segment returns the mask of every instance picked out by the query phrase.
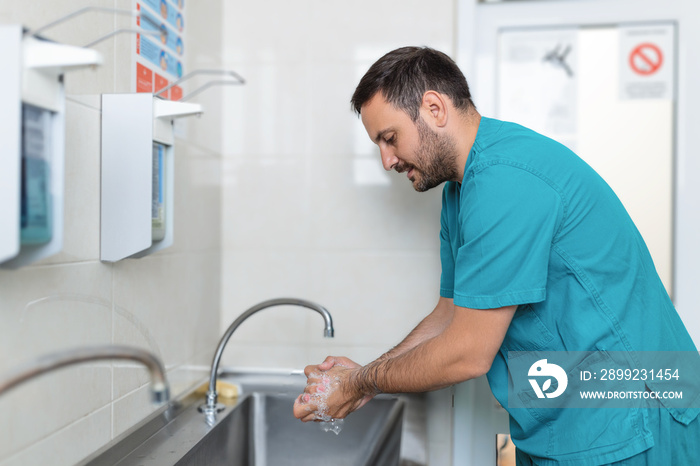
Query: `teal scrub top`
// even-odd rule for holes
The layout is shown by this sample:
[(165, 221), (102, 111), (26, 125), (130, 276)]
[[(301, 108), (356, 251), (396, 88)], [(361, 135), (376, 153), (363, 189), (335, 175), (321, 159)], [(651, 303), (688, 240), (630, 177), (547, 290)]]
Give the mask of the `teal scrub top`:
[[(512, 305), (519, 305), (501, 347), (487, 375), (494, 396), (508, 410), (508, 351), (697, 351), (658, 276), (645, 243), (617, 196), (595, 171), (565, 146), (519, 125), (482, 117), (461, 183), (449, 182), (444, 186), (440, 236), (442, 269), (440, 295), (454, 300), (454, 305), (476, 309), (492, 309)], [(626, 459), (653, 446), (654, 440), (648, 427), (646, 409), (510, 409), (511, 435), (517, 447), (543, 464), (597, 465)], [(667, 409), (679, 423), (688, 424), (698, 415), (698, 408)]]

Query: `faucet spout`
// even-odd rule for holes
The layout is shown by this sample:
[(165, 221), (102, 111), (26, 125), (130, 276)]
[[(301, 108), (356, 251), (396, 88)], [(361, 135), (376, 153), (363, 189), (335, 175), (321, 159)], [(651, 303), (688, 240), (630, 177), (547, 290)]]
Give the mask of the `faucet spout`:
[(67, 366), (97, 360), (103, 360), (120, 359), (137, 361), (146, 366), (151, 376), (151, 390), (153, 403), (161, 403), (169, 401), (169, 388), (162, 363), (151, 353), (145, 350), (128, 346), (118, 345), (105, 345), (101, 346), (91, 346), (67, 350), (59, 353), (43, 356), (24, 366), (20, 367), (0, 378), (0, 395), (26, 381), (43, 374)]
[(211, 415), (223, 410), (223, 406), (217, 404), (217, 400), (216, 383), (218, 375), (218, 369), (223, 352), (225, 347), (233, 333), (240, 325), (244, 321), (249, 317), (257, 312), (270, 307), (285, 305), (291, 305), (303, 307), (316, 311), (324, 318), (324, 337), (330, 338), (334, 337), (334, 330), (331, 315), (327, 309), (320, 305), (310, 301), (294, 298), (278, 298), (262, 302), (250, 308), (241, 314), (228, 328), (221, 339), (216, 350), (212, 364), (209, 385), (205, 405), (200, 406), (199, 410), (204, 414)]

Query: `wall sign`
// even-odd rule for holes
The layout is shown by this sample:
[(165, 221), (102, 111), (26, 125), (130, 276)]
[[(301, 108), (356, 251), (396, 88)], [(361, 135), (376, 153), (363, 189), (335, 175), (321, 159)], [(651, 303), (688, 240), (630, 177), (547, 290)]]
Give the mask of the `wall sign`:
[(624, 100), (637, 99), (662, 99), (671, 100), (675, 98), (674, 76), (676, 47), (675, 43), (676, 27), (674, 23), (656, 23), (649, 25), (623, 26), (619, 27), (620, 35), (620, 98)]

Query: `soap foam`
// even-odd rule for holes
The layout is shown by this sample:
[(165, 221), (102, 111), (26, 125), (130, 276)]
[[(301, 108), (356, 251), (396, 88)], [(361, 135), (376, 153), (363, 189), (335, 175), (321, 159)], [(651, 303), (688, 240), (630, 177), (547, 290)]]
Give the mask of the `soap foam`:
[[(332, 385), (331, 378), (326, 374), (314, 373), (310, 375), (321, 380), (321, 384), (316, 384), (317, 388), (316, 392), (310, 396), (310, 400), (312, 400), (317, 407), (314, 417), (318, 420), (321, 428), (324, 432), (332, 432), (338, 435), (342, 429), (344, 420), (331, 418), (328, 412), (328, 408), (327, 401), (328, 397), (335, 389)], [(335, 382), (340, 381), (336, 377)]]

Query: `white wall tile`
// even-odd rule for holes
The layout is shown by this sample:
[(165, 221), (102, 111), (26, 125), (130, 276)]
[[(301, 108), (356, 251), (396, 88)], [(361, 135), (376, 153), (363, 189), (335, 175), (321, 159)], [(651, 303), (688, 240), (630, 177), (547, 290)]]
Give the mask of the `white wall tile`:
[[(187, 360), (189, 355), (196, 353), (204, 343), (216, 338), (214, 324), (218, 319), (212, 303), (218, 303), (219, 284), (211, 284), (218, 273), (218, 262), (194, 255), (170, 255), (162, 254), (139, 259), (122, 261), (114, 265), (114, 304), (140, 322), (137, 326), (115, 314), (114, 343), (127, 343), (139, 346), (158, 346), (151, 349), (161, 354), (166, 366), (176, 365)], [(138, 327), (148, 328), (151, 341), (144, 341), (144, 334)]]
[(98, 410), (50, 436), (40, 440), (30, 447), (4, 461), (0, 461), (0, 466), (21, 466), (42, 464), (56, 466), (68, 466), (76, 464), (110, 440), (111, 420), (111, 405)]
[(0, 341), (0, 371), (4, 372), (17, 365), (42, 355), (79, 344), (110, 344), (112, 328), (111, 305), (111, 278), (109, 266), (96, 263), (54, 266), (33, 267), (10, 271), (0, 271), (0, 327), (2, 334)]
[(293, 2), (278, 0), (261, 2), (224, 2), (224, 9), (224, 53), (228, 60), (239, 62), (297, 63), (305, 59), (307, 55), (305, 40), (316, 36), (309, 19), (311, 12), (311, 0), (300, 0)]
[(148, 385), (144, 387), (137, 389), (117, 400), (113, 404), (113, 412), (112, 414), (113, 424), (112, 428), (113, 436), (116, 437), (123, 433), (134, 425), (141, 421), (160, 407), (152, 402), (150, 391)]
[(289, 345), (259, 344), (247, 342), (243, 344), (232, 341), (236, 338), (235, 334), (222, 357), (221, 368), (225, 366), (239, 368), (239, 367), (258, 368), (280, 368), (294, 370), (299, 370), (304, 368), (308, 364), (307, 353), (301, 344), (295, 346)]
[[(307, 252), (256, 250), (226, 250), (225, 255), (224, 282), (231, 285), (223, 288), (223, 304), (222, 325), (226, 326), (249, 307), (265, 300), (280, 297), (294, 297), (315, 300), (311, 269)], [(321, 305), (325, 304), (319, 301)]]
[[(287, 344), (291, 345), (295, 344), (302, 345), (305, 339), (308, 319), (314, 312), (298, 306), (275, 306), (260, 311), (247, 319), (236, 331), (233, 337), (239, 343), (246, 342), (258, 344), (267, 343), (274, 345)], [(318, 322), (319, 334), (323, 328), (321, 315), (316, 314)]]
[(310, 69), (302, 62), (266, 62), (262, 63), (248, 62), (241, 63), (227, 60), (224, 67), (235, 70), (247, 80), (245, 86), (229, 86), (223, 89), (224, 101), (223, 117), (224, 121), (223, 151), (226, 156), (240, 156), (273, 159), (295, 157), (308, 153), (312, 136), (308, 131), (314, 116), (308, 113), (308, 103), (310, 88)]
[(218, 0), (200, 0), (192, 4), (186, 3), (185, 7), (187, 24), (186, 24), (188, 59), (190, 66), (214, 65), (219, 68), (222, 58), (224, 27), (222, 20), (225, 3)]
[[(190, 143), (209, 153), (220, 156), (222, 144), (222, 133), (224, 129), (222, 122), (223, 105), (222, 104), (224, 89), (220, 86), (213, 85), (203, 90), (199, 89), (207, 86), (209, 81), (229, 80), (226, 76), (210, 75), (202, 75), (202, 77), (195, 77), (182, 83), (183, 91), (183, 99), (189, 103), (201, 104), (203, 113), (197, 116), (178, 119), (175, 124), (175, 133), (177, 138), (184, 138)], [(235, 88), (243, 88), (236, 84)], [(211, 65), (205, 69), (212, 69)], [(214, 69), (221, 69), (219, 65)], [(192, 96), (187, 95), (192, 92)]]
[(308, 75), (310, 91), (307, 96), (306, 106), (311, 117), (309, 123), (313, 136), (310, 140), (310, 153), (319, 158), (344, 157), (348, 154), (359, 155), (371, 155), (379, 157), (379, 152), (368, 136), (359, 118), (351, 108), (350, 100), (359, 81), (373, 62), (348, 60), (343, 62), (315, 62), (307, 64), (310, 71)]
[[(108, 405), (111, 401), (111, 365), (107, 363), (96, 363), (66, 368), (34, 379), (23, 384), (15, 389), (4, 394), (0, 399), (0, 418), (4, 420), (0, 425), (0, 460), (19, 452), (51, 434)], [(109, 424), (100, 426), (109, 434)]]
[(222, 213), (221, 198), (222, 158), (185, 141), (177, 140), (175, 146), (175, 171), (174, 222), (175, 232), (173, 246), (162, 251), (167, 254), (218, 251), (221, 243), (221, 217)]
[[(259, 250), (235, 251), (228, 250), (224, 255), (226, 266), (221, 280), (227, 284), (222, 290), (222, 301), (221, 334), (241, 314), (250, 307), (268, 299), (286, 297), (306, 299), (327, 307), (325, 303), (314, 295), (313, 284), (306, 252), (298, 252)], [(259, 311), (244, 322), (232, 337), (232, 343), (283, 345), (303, 347), (310, 327), (320, 335), (323, 328), (323, 318), (314, 311), (298, 307), (280, 306)], [(260, 286), (250, 286), (249, 283), (260, 283)]]
[[(312, 209), (311, 231), (313, 243), (322, 248), (389, 250), (438, 251), (440, 221), (441, 189), (437, 188), (425, 193), (416, 193), (405, 176), (394, 172), (388, 174), (390, 185), (361, 185), (355, 182), (353, 158), (329, 158), (315, 157), (311, 166), (311, 199)], [(375, 163), (380, 164), (378, 158)]]
[[(112, 335), (111, 280), (110, 267), (95, 263), (44, 267), (36, 267), (0, 272), (0, 372), (5, 372), (28, 363), (36, 358), (76, 346), (110, 344)], [(0, 398), (0, 417), (14, 422), (0, 423), (0, 459), (29, 445), (33, 442), (111, 402), (111, 366), (107, 363), (63, 369), (30, 382)], [(39, 418), (43, 421), (38, 423), (34, 421)]]
[[(206, 255), (162, 255), (120, 263), (115, 278), (114, 342), (145, 348), (161, 358), (170, 376), (171, 371), (182, 371), (184, 365), (208, 365), (219, 337), (219, 316), (220, 282), (212, 277), (219, 277), (219, 255), (214, 253)], [(115, 397), (120, 397), (146, 384), (149, 380), (148, 373), (138, 366), (121, 365), (114, 370)], [(171, 380), (173, 396), (194, 382), (186, 381), (180, 376), (177, 387)]]
[[(438, 299), (439, 269), (434, 254), (400, 253), (393, 254), (357, 251), (323, 253), (318, 255), (317, 266), (313, 270), (312, 280), (317, 290), (315, 294), (333, 313), (336, 331), (333, 345), (385, 346), (386, 350), (398, 343), (424, 317), (432, 311)], [(317, 344), (323, 341), (316, 335), (309, 335), (309, 344)]]
[(223, 242), (227, 249), (234, 247), (278, 250), (286, 248), (296, 248), (309, 246), (311, 233), (309, 220), (312, 213), (310, 194), (311, 182), (303, 159), (292, 159), (264, 161), (255, 160), (245, 161), (226, 159), (224, 163), (227, 196), (223, 206), (225, 224)]
[(362, 0), (349, 3), (330, 2), (322, 0), (311, 0), (311, 11), (308, 22), (313, 25), (314, 34), (310, 42), (310, 53), (314, 60), (326, 62), (356, 60), (361, 59), (374, 61), (387, 52), (397, 47), (409, 45), (427, 45), (445, 50), (452, 46), (454, 1), (450, 0), (442, 0), (427, 2), (419, 0), (394, 0), (382, 1)]
[(66, 102), (71, 102), (77, 104), (81, 104), (86, 107), (91, 108), (98, 111), (101, 111), (101, 94), (66, 94)]
[(168, 381), (170, 385), (171, 394), (174, 396), (185, 393), (188, 393), (195, 388), (205, 383), (209, 379), (211, 362), (214, 354), (217, 341), (212, 339), (205, 350), (200, 351), (182, 364), (168, 370)]

